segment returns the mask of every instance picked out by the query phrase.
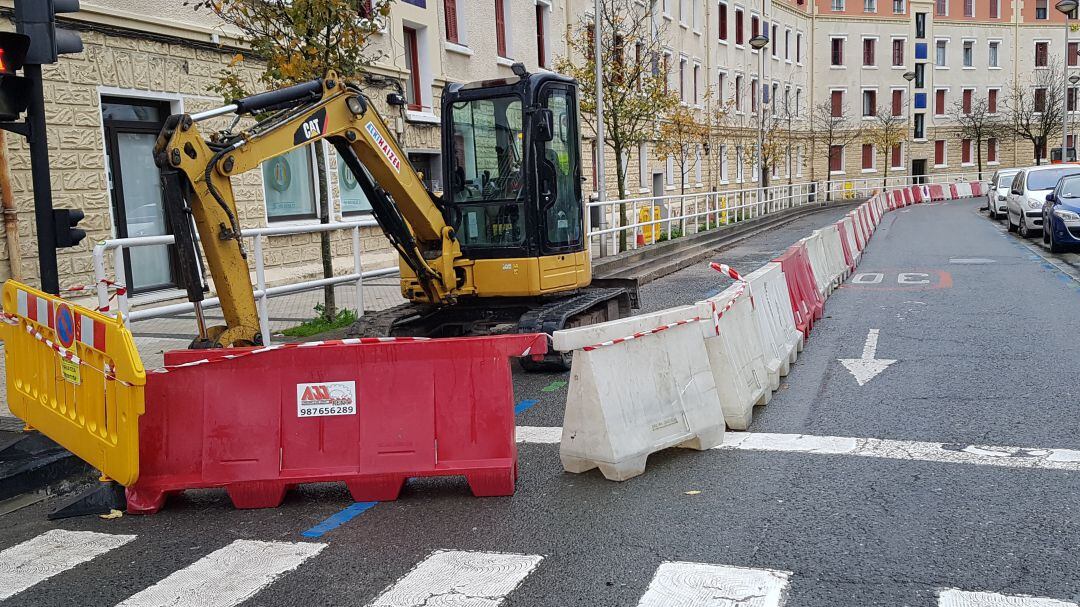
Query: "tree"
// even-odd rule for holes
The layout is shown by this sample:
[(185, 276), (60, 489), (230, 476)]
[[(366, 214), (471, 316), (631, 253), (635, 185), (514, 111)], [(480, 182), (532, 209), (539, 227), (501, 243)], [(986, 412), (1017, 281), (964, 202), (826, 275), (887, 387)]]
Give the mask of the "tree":
[(979, 174), (978, 178), (982, 180), (983, 164), (983, 142), (1000, 137), (1007, 130), (1007, 126), (1001, 116), (997, 112), (991, 113), (987, 97), (974, 97), (974, 92), (967, 108), (965, 108), (962, 100), (955, 101), (953, 109), (953, 118), (958, 124), (960, 138), (970, 140), (974, 143)]
[[(1062, 115), (1064, 104), (1064, 77), (1058, 70), (1046, 69), (1035, 70), (1027, 83), (1015, 81), (1004, 104), (1007, 110), (1006, 119), (1010, 129), (1017, 137), (1031, 142), (1034, 147), (1035, 164), (1041, 164), (1040, 147), (1042, 152), (1048, 154), (1047, 143), (1049, 139), (1060, 132)], [(1060, 65), (1051, 57), (1049, 65)]]
[[(834, 112), (831, 100), (820, 103), (812, 108), (810, 117), (813, 140), (820, 143), (824, 146), (830, 167), (834, 145), (843, 147), (861, 138), (861, 123), (852, 120), (846, 116), (844, 111)], [(827, 199), (831, 200), (831, 171), (827, 166), (826, 189)]]
[(700, 146), (707, 140), (709, 133), (708, 126), (700, 122), (694, 112), (688, 106), (678, 105), (667, 115), (661, 124), (655, 149), (658, 159), (664, 159), (670, 156), (679, 170), (681, 194), (685, 194), (686, 179), (693, 162), (699, 158)]
[[(605, 140), (597, 144), (597, 153), (603, 154), (605, 145), (614, 152), (619, 200), (627, 197), (627, 164), (624, 160), (635, 147), (652, 138), (657, 118), (668, 112), (679, 102), (668, 89), (667, 75), (670, 68), (664, 55), (664, 23), (654, 24), (650, 11), (635, 0), (601, 0), (599, 20), (601, 31), (600, 46), (602, 66), (601, 83), (604, 92), (603, 107)], [(567, 38), (567, 55), (555, 59), (556, 70), (577, 80), (580, 85), (580, 106), (583, 120), (597, 133), (596, 69), (592, 18), (585, 17), (571, 29)], [(620, 226), (627, 226), (626, 205), (620, 204)], [(626, 231), (620, 231), (620, 248), (626, 247)]]
[[(185, 5), (214, 13), (226, 24), (239, 31), (252, 56), (264, 63), (259, 82), (271, 90), (321, 77), (331, 70), (348, 79), (362, 75), (374, 57), (368, 55), (367, 48), (372, 34), (382, 29), (382, 21), (389, 13), (391, 0), (186, 0)], [(227, 68), (219, 73), (219, 84), (213, 89), (229, 100), (252, 94), (237, 67), (245, 60), (238, 54)], [(333, 276), (333, 257), (329, 232), (320, 233), (323, 274), (327, 279)], [(329, 192), (323, 145), (313, 145), (317, 161), (320, 192)], [(323, 315), (332, 322), (337, 314), (334, 286), (325, 286)], [(330, 222), (329, 195), (320, 197), (320, 216), (323, 223)]]
[(903, 112), (898, 116), (893, 114), (891, 107), (879, 106), (875, 111), (871, 124), (864, 134), (863, 141), (873, 146), (880, 155), (883, 166), (883, 187), (887, 187), (888, 172), (891, 164), (889, 156), (893, 148), (908, 140), (908, 121)]

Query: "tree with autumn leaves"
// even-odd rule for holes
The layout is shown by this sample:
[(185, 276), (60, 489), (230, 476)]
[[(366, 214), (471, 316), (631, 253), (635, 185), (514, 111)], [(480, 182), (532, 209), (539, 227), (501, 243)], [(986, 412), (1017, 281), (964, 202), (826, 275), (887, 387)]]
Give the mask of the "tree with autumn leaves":
[[(255, 63), (261, 71), (257, 85), (266, 89), (275, 89), (321, 77), (331, 70), (346, 78), (356, 78), (362, 75), (374, 59), (368, 48), (372, 35), (383, 29), (383, 20), (389, 13), (392, 0), (189, 0), (184, 3), (198, 11), (208, 11), (218, 16), (223, 23), (240, 32), (240, 37), (250, 50), (247, 54), (257, 62), (247, 62), (245, 55), (237, 55), (226, 69), (219, 73), (219, 84), (213, 89), (228, 100), (244, 97), (257, 91), (249, 90), (253, 83), (243, 78), (243, 64)], [(324, 231), (321, 235), (322, 266), (325, 278), (333, 275), (330, 235)], [(329, 192), (323, 145), (313, 145), (317, 160), (320, 192)], [(333, 286), (326, 286), (323, 316), (332, 322), (337, 315)], [(329, 196), (320, 196), (319, 216), (324, 224), (330, 221)]]

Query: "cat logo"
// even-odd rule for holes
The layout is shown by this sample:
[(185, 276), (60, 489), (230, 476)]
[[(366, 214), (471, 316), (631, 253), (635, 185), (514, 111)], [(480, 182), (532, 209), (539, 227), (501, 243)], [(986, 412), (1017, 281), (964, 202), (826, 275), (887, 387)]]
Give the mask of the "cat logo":
[(326, 124), (326, 108), (322, 108), (307, 118), (294, 133), (294, 145), (300, 145), (318, 137), (324, 135)]

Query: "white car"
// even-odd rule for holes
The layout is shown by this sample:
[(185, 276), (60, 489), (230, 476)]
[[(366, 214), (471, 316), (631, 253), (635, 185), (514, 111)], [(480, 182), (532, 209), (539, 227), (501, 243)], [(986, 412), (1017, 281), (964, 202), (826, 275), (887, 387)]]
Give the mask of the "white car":
[(1041, 232), (1043, 221), (1042, 210), (1046, 200), (1046, 195), (1052, 191), (1063, 176), (1080, 175), (1080, 164), (1032, 166), (1024, 169), (1014, 177), (1006, 203), (1006, 220), (1010, 232), (1019, 231), (1020, 235), (1026, 238)]
[(988, 195), (988, 208), (990, 218), (996, 220), (1004, 217), (1006, 213), (1007, 203), (1007, 199), (1013, 179), (1022, 169), (1017, 168), (1015, 169), (1002, 169), (997, 171), (992, 178)]

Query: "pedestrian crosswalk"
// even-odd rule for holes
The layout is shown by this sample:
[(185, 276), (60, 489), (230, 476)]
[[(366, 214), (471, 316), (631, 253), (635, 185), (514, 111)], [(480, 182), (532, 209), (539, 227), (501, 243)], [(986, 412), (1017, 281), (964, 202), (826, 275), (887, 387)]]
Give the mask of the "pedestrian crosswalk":
[[(316, 567), (327, 543), (237, 540), (198, 559), (120, 602), (116, 607), (233, 607), (244, 604), (273, 604), (259, 601), (244, 603), (302, 566)], [(348, 603), (370, 607), (428, 607), (437, 606), (498, 607), (514, 594), (523, 582), (546, 564), (544, 555), (436, 549), (384, 590), (371, 589), (372, 600), (356, 599)], [(644, 607), (797, 607), (798, 599), (788, 600), (801, 579), (792, 572), (773, 569), (740, 567), (723, 564), (669, 561), (660, 563), (636, 605)], [(18, 595), (25, 598), (47, 579), (62, 584), (63, 575), (128, 544), (138, 549), (137, 536), (54, 529), (0, 552), (0, 602)], [(937, 607), (1080, 607), (1075, 603), (1060, 599), (944, 588), (937, 590)], [(543, 604), (557, 605), (561, 602), (552, 600)], [(140, 552), (141, 558), (154, 558)]]

